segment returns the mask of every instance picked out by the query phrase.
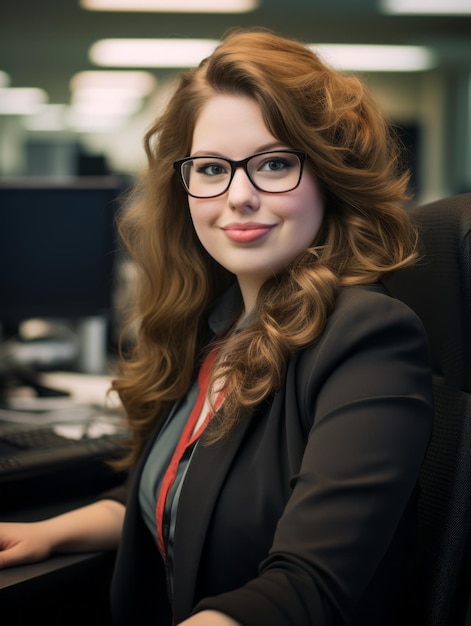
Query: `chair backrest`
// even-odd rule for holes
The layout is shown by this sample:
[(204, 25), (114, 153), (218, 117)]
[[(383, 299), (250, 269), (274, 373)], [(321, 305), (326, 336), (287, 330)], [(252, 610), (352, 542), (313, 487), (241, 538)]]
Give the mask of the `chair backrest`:
[(429, 336), (434, 377), (435, 413), (433, 435), (420, 477), (421, 489), (419, 504), (419, 545), (415, 575), (415, 599), (417, 613), (412, 623), (417, 626), (463, 626), (471, 583), (471, 193), (444, 199), (415, 208), (411, 212), (419, 227), (422, 257), (415, 266), (398, 272), (384, 281), (391, 294), (407, 303), (421, 318)]

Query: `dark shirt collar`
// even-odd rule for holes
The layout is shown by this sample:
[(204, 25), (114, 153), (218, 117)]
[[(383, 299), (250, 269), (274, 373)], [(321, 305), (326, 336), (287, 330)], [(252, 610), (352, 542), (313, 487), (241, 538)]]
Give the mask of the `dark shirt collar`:
[(216, 299), (215, 305), (208, 318), (208, 324), (211, 330), (215, 335), (219, 335), (227, 330), (233, 323), (241, 311), (242, 305), (242, 297), (237, 283), (235, 283)]

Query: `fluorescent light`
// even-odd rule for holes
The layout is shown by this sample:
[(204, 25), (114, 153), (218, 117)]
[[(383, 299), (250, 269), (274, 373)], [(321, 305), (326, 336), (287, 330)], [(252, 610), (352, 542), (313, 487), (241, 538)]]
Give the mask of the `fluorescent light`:
[[(170, 68), (193, 67), (199, 64), (202, 59), (210, 55), (218, 44), (218, 40), (194, 39), (105, 39), (97, 42), (91, 47), (89, 55), (92, 61), (98, 65), (116, 67), (165, 67)], [(435, 59), (430, 49), (417, 46), (311, 44), (311, 48), (321, 54), (327, 62), (338, 69), (366, 71), (422, 71), (434, 67)]]
[(38, 88), (0, 88), (0, 114), (11, 115), (26, 115), (33, 114), (39, 111), (41, 106), (47, 102), (47, 97), (46, 92)]
[(91, 99), (73, 100), (71, 107), (73, 112), (81, 116), (83, 115), (89, 117), (98, 116), (129, 116), (135, 114), (141, 107), (141, 100), (137, 98), (132, 99), (128, 98), (124, 99), (120, 98), (111, 98), (106, 100), (100, 99)]
[(119, 90), (122, 94), (126, 93), (130, 95), (143, 97), (148, 95), (156, 88), (157, 82), (156, 78), (149, 72), (127, 71), (111, 70), (113, 71), (100, 70), (98, 71), (84, 71), (74, 75), (70, 82), (70, 88), (73, 93), (82, 92), (85, 90), (99, 90), (103, 93)]
[(198, 65), (202, 59), (210, 55), (218, 44), (218, 40), (200, 39), (103, 39), (93, 44), (89, 52), (90, 59), (94, 63), (101, 66), (116, 67), (160, 67), (175, 68), (192, 67)]
[(81, 89), (74, 91), (72, 99), (75, 102), (111, 102), (137, 101), (141, 101), (142, 97), (134, 91), (119, 87), (115, 88), (86, 87)]
[(311, 44), (310, 48), (319, 54), (327, 63), (340, 70), (371, 71), (392, 71), (401, 72), (422, 71), (432, 68), (435, 64), (435, 59), (430, 49), (421, 46), (377, 45)]
[(240, 13), (249, 12), (255, 10), (259, 4), (258, 0), (80, 0), (80, 6), (86, 10), (107, 11), (160, 12), (170, 12), (177, 13), (181, 12), (190, 13)]
[(124, 126), (129, 118), (125, 115), (107, 113), (98, 115), (96, 111), (91, 114), (89, 112), (77, 110), (75, 107), (72, 107), (67, 116), (67, 122), (69, 127), (75, 131), (80, 132), (107, 132), (112, 131)]
[(69, 118), (69, 126), (72, 131), (79, 133), (109, 133), (125, 127), (126, 123), (126, 118), (119, 117), (113, 118), (112, 117), (99, 119), (95, 118), (80, 118), (73, 116)]
[(66, 129), (65, 115), (67, 110), (67, 105), (63, 104), (48, 104), (40, 107), (39, 111), (37, 113), (25, 117), (22, 123), (25, 128), (32, 131), (62, 131)]
[(387, 14), (436, 15), (467, 15), (471, 14), (471, 0), (381, 0), (380, 5), (382, 11)]
[(155, 89), (157, 82), (154, 76), (148, 72), (126, 71), (86, 71), (76, 74), (72, 79), (70, 85), (72, 93), (72, 104), (68, 116), (69, 124), (77, 131), (84, 132), (111, 131), (124, 125), (126, 118), (136, 113), (142, 108), (142, 99)]

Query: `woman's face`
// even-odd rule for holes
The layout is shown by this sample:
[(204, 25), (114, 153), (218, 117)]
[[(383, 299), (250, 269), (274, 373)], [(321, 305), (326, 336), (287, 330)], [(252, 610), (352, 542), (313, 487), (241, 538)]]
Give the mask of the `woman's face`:
[[(236, 275), (243, 292), (245, 287), (258, 290), (266, 279), (282, 270), (313, 242), (322, 222), (324, 209), (319, 186), (311, 170), (305, 166), (299, 185), (291, 191), (276, 193), (260, 191), (253, 185), (242, 168), (237, 168), (229, 188), (224, 194), (211, 198), (196, 198), (189, 196), (189, 207), (195, 230), (202, 244), (211, 256), (226, 269)], [(297, 148), (282, 143), (272, 135), (265, 125), (260, 108), (256, 101), (246, 96), (215, 95), (205, 105), (197, 118), (192, 141), (191, 156), (211, 155), (240, 160), (262, 151)], [(277, 168), (280, 164), (271, 162), (261, 167), (270, 169)], [(218, 170), (208, 168), (210, 174)]]

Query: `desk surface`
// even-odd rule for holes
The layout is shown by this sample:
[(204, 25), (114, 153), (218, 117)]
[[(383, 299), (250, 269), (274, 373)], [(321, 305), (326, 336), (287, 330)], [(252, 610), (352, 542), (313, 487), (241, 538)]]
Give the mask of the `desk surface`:
[[(24, 626), (43, 621), (50, 626), (100, 625), (105, 626), (111, 623), (108, 604), (108, 589), (114, 561), (114, 553), (93, 553), (63, 554), (54, 556), (41, 562), (0, 570), (0, 604), (2, 608), (2, 626)], [(30, 509), (23, 509), (0, 514), (0, 521), (34, 521), (67, 511), (90, 502), (94, 498), (89, 496), (56, 502)]]
[[(29, 626), (34, 622), (46, 623), (50, 626), (95, 626), (107, 626), (110, 622), (108, 600), (108, 589), (114, 561), (114, 553), (91, 553), (69, 554), (56, 555), (42, 562), (0, 570), (0, 619), (2, 626)], [(37, 476), (0, 486), (0, 522), (29, 522), (47, 518), (84, 505), (96, 499), (97, 495), (119, 484), (123, 478), (111, 471), (107, 467), (90, 462), (90, 467), (81, 467), (80, 471), (58, 472), (47, 477)], [(85, 389), (80, 389), (80, 400), (99, 404), (105, 390), (102, 378), (78, 376), (78, 380)], [(65, 386), (72, 377), (68, 375), (67, 380), (52, 378), (46, 383)], [(73, 399), (77, 400), (78, 391), (70, 385)], [(94, 384), (91, 388), (90, 379)]]
[[(73, 567), (81, 563), (97, 558), (101, 553), (84, 553), (82, 554), (68, 554), (58, 555), (41, 562), (0, 570), (0, 591), (12, 586), (24, 583), (53, 572)], [(94, 496), (87, 496), (78, 498), (60, 500), (31, 508), (23, 508), (0, 513), (0, 522), (30, 522), (48, 518), (85, 505), (93, 500)]]
[(38, 580), (55, 573), (65, 574), (67, 570), (70, 573), (72, 569), (85, 564), (98, 563), (102, 557), (102, 553), (88, 553), (84, 554), (67, 554), (55, 556), (42, 562), (5, 569), (0, 571), (0, 596), (2, 603), (5, 599), (3, 592), (16, 586), (29, 584), (33, 581)]

